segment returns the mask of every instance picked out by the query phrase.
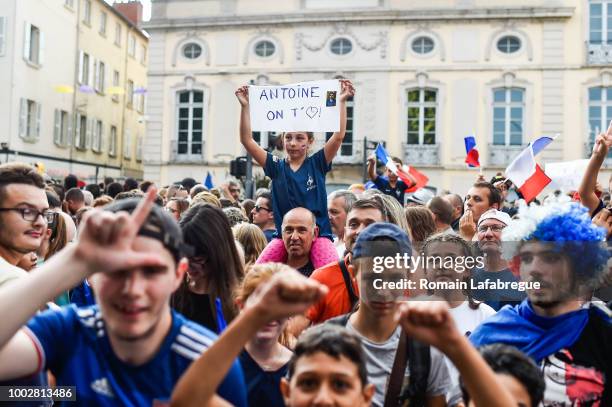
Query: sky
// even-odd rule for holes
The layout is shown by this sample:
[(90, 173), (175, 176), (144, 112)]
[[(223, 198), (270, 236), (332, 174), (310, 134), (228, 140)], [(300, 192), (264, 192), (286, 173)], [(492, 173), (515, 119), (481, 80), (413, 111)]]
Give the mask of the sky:
[[(151, 0), (140, 0), (143, 5), (143, 20), (145, 21), (149, 21), (151, 16)], [(113, 0), (106, 0), (107, 3), (112, 4), (116, 1)]]

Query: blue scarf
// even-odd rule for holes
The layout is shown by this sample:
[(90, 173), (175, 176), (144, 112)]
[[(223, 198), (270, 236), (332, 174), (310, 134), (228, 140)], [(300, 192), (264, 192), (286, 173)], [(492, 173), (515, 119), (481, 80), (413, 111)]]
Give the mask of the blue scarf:
[(501, 343), (513, 346), (517, 348), (539, 363), (544, 358), (562, 349), (572, 346), (578, 339), (585, 327), (589, 319), (589, 308), (584, 308), (555, 317), (545, 317), (536, 315), (529, 301), (526, 299), (518, 305), (514, 307), (507, 305), (496, 314), (484, 321), (470, 336), (470, 340), (476, 347), (494, 343)]

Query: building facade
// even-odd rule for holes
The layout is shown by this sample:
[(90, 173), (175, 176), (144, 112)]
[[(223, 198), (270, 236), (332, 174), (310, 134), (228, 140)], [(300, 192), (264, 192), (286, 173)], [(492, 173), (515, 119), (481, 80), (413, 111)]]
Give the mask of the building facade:
[[(40, 0), (2, 2), (11, 6), (0, 11), (0, 52), (0, 70), (5, 70), (6, 74), (0, 88), (8, 91), (0, 93), (0, 112), (9, 124), (7, 132), (0, 135), (2, 146), (1, 161), (23, 161), (42, 164), (49, 175), (60, 179), (70, 172), (87, 181), (94, 181), (105, 176), (121, 177), (128, 176), (142, 177), (142, 160), (141, 149), (145, 126), (144, 105), (145, 105), (148, 37), (138, 26), (138, 21), (132, 21), (102, 0)], [(140, 3), (131, 3), (125, 6), (136, 8), (141, 7)]]
[[(384, 141), (389, 151), (427, 174), (434, 186), (463, 193), (478, 175), (465, 167), (464, 136), (475, 135), (486, 178), (504, 169), (528, 142), (542, 135), (557, 136), (557, 140), (540, 155), (543, 162), (559, 162), (589, 157), (595, 132), (605, 131), (612, 115), (612, 0), (337, 0), (296, 0), (277, 2), (258, 0), (154, 0), (151, 21), (144, 26), (151, 35), (147, 143), (144, 149), (145, 177), (164, 184), (190, 176), (200, 180), (211, 170), (216, 181), (228, 177), (230, 159), (244, 154), (238, 138), (239, 105), (233, 93), (242, 83), (275, 84), (343, 77), (353, 80), (357, 93), (349, 105), (349, 131), (328, 182), (342, 185), (361, 181), (366, 157), (374, 141)], [(323, 144), (326, 134), (318, 134), (317, 147)], [(264, 144), (266, 135), (259, 135)]]

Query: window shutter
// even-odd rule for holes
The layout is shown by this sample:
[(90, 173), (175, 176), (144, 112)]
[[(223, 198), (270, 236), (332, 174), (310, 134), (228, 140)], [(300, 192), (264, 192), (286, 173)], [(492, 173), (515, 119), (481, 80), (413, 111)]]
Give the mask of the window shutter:
[(31, 28), (30, 24), (26, 22), (25, 24), (24, 33), (24, 42), (23, 55), (24, 59), (29, 60), (30, 58), (30, 50), (31, 32)]
[(97, 151), (100, 152), (103, 150), (104, 140), (104, 133), (105, 135), (104, 129), (104, 125), (105, 124), (101, 123), (100, 131), (98, 139), (98, 142)]
[(87, 119), (86, 126), (86, 132), (85, 143), (84, 148), (86, 149), (90, 148), (91, 144), (92, 134), (92, 127), (93, 129), (94, 120), (92, 119)]
[(26, 136), (27, 126), (27, 111), (28, 109), (27, 105), (27, 101), (24, 97), (20, 99), (19, 123), (19, 136), (23, 138), (24, 137)]
[(94, 59), (90, 56), (89, 61), (89, 76), (87, 79), (87, 85), (93, 87), (94, 85), (93, 81), (94, 77), (95, 63)]
[(75, 119), (75, 131), (74, 144), (76, 148), (80, 148), (82, 147), (81, 142), (81, 124), (80, 126), (81, 120), (81, 114), (77, 113)]
[(99, 61), (96, 59), (94, 59), (93, 62), (93, 67), (94, 71), (93, 75), (93, 86), (96, 91), (99, 91), (98, 80), (99, 82), (99, 71), (98, 73), (99, 67)]
[(81, 50), (79, 50), (79, 56), (78, 75), (78, 82), (79, 84), (83, 84), (84, 57), (84, 52)]
[(102, 94), (105, 90), (106, 74), (106, 66), (103, 62), (98, 65), (100, 66), (99, 81), (99, 89)]
[(5, 51), (6, 37), (6, 21), (7, 21), (6, 17), (0, 17), (0, 56), (4, 55)]
[(62, 139), (62, 144), (64, 145), (68, 145), (68, 146), (72, 145), (72, 139), (73, 121), (74, 115), (68, 112), (67, 117), (67, 123), (68, 121), (67, 129), (67, 133)]
[(36, 112), (36, 130), (35, 135), (36, 139), (40, 139), (41, 120), (41, 116), (42, 106), (39, 102), (35, 104)]
[(40, 31), (39, 32), (39, 40), (38, 59), (38, 63), (39, 65), (43, 65), (44, 59), (43, 61), (44, 55), (45, 41), (45, 37), (44, 32)]
[(59, 109), (55, 109), (54, 112), (54, 132), (53, 139), (55, 144), (60, 145), (61, 145), (61, 112)]

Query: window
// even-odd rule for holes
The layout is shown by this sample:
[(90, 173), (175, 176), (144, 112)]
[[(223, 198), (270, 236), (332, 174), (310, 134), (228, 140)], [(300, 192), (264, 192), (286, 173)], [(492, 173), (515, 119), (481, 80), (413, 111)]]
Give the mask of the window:
[(103, 124), (101, 120), (96, 120), (93, 134), (92, 145), (92, 149), (94, 152), (98, 152), (98, 153), (102, 151), (103, 129)]
[(117, 150), (117, 127), (115, 126), (111, 126), (110, 130), (109, 145), (109, 156), (114, 157), (115, 157), (117, 153), (116, 148)]
[(136, 39), (134, 35), (130, 34), (128, 38), (128, 54), (133, 57), (135, 57), (136, 49)]
[(65, 6), (66, 6), (70, 8), (74, 8), (74, 0), (65, 0), (64, 2)]
[(418, 54), (427, 54), (433, 51), (434, 47), (434, 42), (431, 38), (424, 36), (420, 36), (412, 41), (411, 47), (414, 52)]
[(58, 109), (55, 110), (54, 133), (54, 143), (59, 146), (67, 146), (72, 129), (71, 122), (70, 114), (68, 112)]
[(88, 142), (91, 138), (91, 120), (88, 120), (87, 116), (79, 113), (77, 113), (75, 128), (75, 148), (82, 150), (87, 149)]
[(612, 1), (608, 0), (591, 0), (589, 6), (589, 42), (592, 44), (612, 44)]
[(275, 52), (275, 47), (274, 43), (268, 40), (264, 40), (256, 43), (254, 50), (255, 54), (260, 57), (268, 57), (272, 56)]
[[(341, 156), (353, 156), (353, 143), (354, 137), (353, 133), (354, 103), (354, 98), (350, 97), (347, 101), (346, 105), (347, 113), (346, 133), (341, 146), (340, 151)], [(326, 132), (326, 141), (332, 138), (333, 132)]]
[(183, 54), (186, 58), (191, 59), (196, 59), (201, 56), (202, 52), (202, 49), (200, 45), (195, 43), (187, 43), (183, 48)]
[(203, 97), (204, 95), (202, 91), (192, 90), (194, 91), (182, 91), (178, 92), (177, 120), (177, 153), (180, 155), (202, 155), (203, 113), (204, 104)]
[(114, 40), (115, 45), (120, 46), (121, 46), (122, 28), (122, 27), (118, 21), (115, 25), (115, 42)]
[(337, 38), (332, 41), (330, 45), (330, 49), (333, 54), (340, 55), (345, 55), (351, 52), (352, 50), (352, 45), (351, 41), (345, 38)]
[(524, 89), (518, 88), (499, 88), (493, 90), (493, 145), (521, 145), (523, 140), (524, 105), (525, 93)]
[(21, 98), (20, 110), (19, 133), (22, 138), (29, 140), (35, 140), (39, 138), (40, 134), (41, 108), (40, 104), (32, 100)]
[[(115, 88), (119, 87), (120, 77), (120, 72), (115, 70), (113, 73), (113, 87), (115, 87)], [(115, 93), (112, 96), (112, 100), (115, 102), (119, 102), (119, 95)]]
[(141, 113), (144, 113), (145, 107), (145, 99), (146, 89), (142, 87), (138, 87), (136, 91), (138, 99), (137, 100), (137, 111)]
[(521, 47), (521, 42), (519, 38), (515, 36), (504, 36), (498, 40), (497, 44), (497, 48), (500, 52), (508, 54), (517, 52)]
[(605, 132), (612, 118), (612, 87), (593, 87), (588, 90), (589, 105), (588, 109), (589, 131), (589, 141), (593, 143), (597, 134)]
[(422, 88), (418, 89), (407, 89), (407, 144), (421, 144), (432, 145), (436, 143), (436, 121), (437, 99), (437, 90), (430, 88)]
[(89, 0), (85, 0), (83, 6), (83, 23), (90, 25), (91, 23), (91, 1)]
[(5, 51), (6, 37), (6, 32), (7, 18), (5, 17), (0, 16), (0, 56), (4, 55)]
[(90, 85), (90, 74), (91, 76), (90, 67), (90, 58), (88, 54), (80, 50), (79, 61), (79, 83), (83, 85)]
[(132, 108), (133, 107), (134, 97), (134, 83), (132, 80), (128, 80), (127, 85), (127, 104), (128, 108)]
[(100, 17), (100, 22), (99, 33), (103, 35), (107, 34), (106, 33), (107, 15), (105, 12), (101, 12)]
[(125, 159), (131, 159), (131, 134), (130, 129), (125, 129), (124, 133), (123, 146), (123, 154)]
[(141, 64), (146, 64), (147, 54), (147, 49), (145, 45), (143, 43), (140, 48), (141, 49), (140, 56), (140, 60)]
[(97, 61), (96, 65), (95, 63), (96, 68), (94, 86), (95, 84), (95, 90), (99, 92), (100, 93), (104, 93), (105, 89), (105, 66), (104, 62), (100, 61)]
[(33, 25), (26, 23), (25, 27), (24, 40), (24, 59), (33, 64), (38, 65), (42, 65), (43, 36), (39, 28)]
[(142, 136), (138, 136), (136, 140), (136, 153), (135, 155), (136, 161), (141, 162), (142, 160), (142, 148), (143, 138)]

